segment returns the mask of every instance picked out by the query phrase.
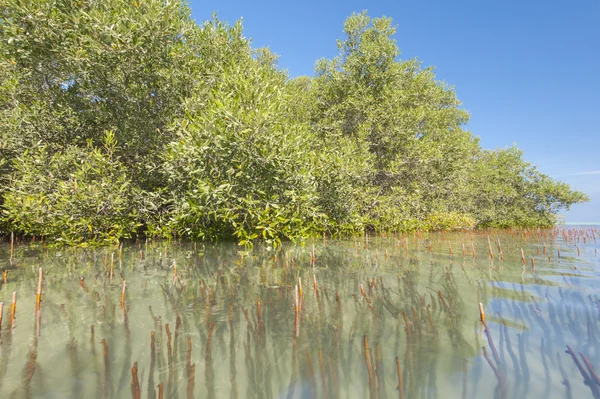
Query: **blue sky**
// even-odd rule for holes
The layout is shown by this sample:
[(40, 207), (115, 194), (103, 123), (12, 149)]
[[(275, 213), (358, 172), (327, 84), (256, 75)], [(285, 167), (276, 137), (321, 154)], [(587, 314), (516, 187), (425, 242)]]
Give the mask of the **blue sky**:
[(454, 86), (464, 108), (470, 112), (471, 120), (466, 128), (479, 137), (484, 148), (508, 147), (515, 143), (525, 151), (525, 157), (542, 171), (583, 191), (592, 197), (591, 202), (574, 206), (566, 215), (569, 222), (600, 222), (600, 0), (538, 0), (404, 1), (262, 1), (231, 1), (211, 2), (191, 0), (190, 4), (194, 18), (199, 22), (210, 19), (212, 13), (217, 12), (220, 19), (231, 23), (243, 17), (245, 36), (251, 38), (255, 47), (267, 46), (280, 56), (279, 65), (293, 77), (312, 74), (315, 61), (323, 57), (330, 58), (336, 55), (336, 39), (343, 37), (343, 21), (354, 11), (368, 10), (370, 16), (390, 16), (397, 26), (396, 38), (403, 58), (417, 57), (426, 65), (435, 65), (438, 78)]

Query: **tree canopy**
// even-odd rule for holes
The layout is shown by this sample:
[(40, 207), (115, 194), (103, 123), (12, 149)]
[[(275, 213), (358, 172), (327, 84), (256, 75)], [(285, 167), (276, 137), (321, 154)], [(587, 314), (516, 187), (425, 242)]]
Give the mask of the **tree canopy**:
[(395, 28), (390, 18), (372, 18), (365, 12), (353, 14), (344, 23), (345, 37), (337, 42), (338, 56), (317, 61), (314, 76), (291, 79), (278, 67), (276, 55), (263, 48), (253, 48), (239, 22), (230, 25), (214, 17), (203, 24), (195, 24), (185, 3), (159, 0), (0, 0), (0, 204), (2, 229), (66, 244), (107, 243), (134, 236), (181, 236), (205, 239), (237, 239), (244, 244), (260, 238), (276, 243), (326, 233), (526, 226), (549, 226), (556, 223), (556, 213), (588, 197), (537, 171), (517, 148), (485, 150), (466, 128), (469, 117), (451, 87), (437, 80), (433, 69), (414, 59), (402, 59), (395, 38)]

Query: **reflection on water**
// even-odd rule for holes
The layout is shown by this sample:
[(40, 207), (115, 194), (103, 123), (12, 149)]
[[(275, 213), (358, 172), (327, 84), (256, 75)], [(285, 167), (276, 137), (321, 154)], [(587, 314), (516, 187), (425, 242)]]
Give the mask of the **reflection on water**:
[[(302, 245), (287, 245), (279, 251), (256, 247), (250, 253), (233, 244), (206, 245), (183, 242), (140, 242), (109, 249), (48, 249), (38, 244), (16, 244), (12, 256), (8, 242), (0, 246), (0, 265), (7, 270), (0, 292), (4, 306), (0, 350), (0, 397), (81, 398), (85, 397), (244, 398), (451, 398), (600, 397), (600, 381), (593, 367), (600, 367), (600, 296), (596, 290), (600, 269), (596, 240), (600, 230), (588, 226), (569, 229), (365, 237), (336, 240), (324, 239)], [(36, 310), (39, 267), (43, 268), (42, 301)], [(13, 318), (12, 293), (17, 292)], [(485, 315), (481, 322), (479, 302)]]

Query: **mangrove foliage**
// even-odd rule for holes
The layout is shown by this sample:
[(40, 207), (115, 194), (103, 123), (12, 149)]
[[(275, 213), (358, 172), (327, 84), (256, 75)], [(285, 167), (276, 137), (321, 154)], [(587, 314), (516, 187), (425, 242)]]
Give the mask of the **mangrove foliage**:
[(234, 238), (245, 244), (260, 238), (274, 243), (319, 234), (394, 231), (464, 229), (479, 227), (548, 226), (556, 222), (556, 213), (588, 198), (543, 174), (526, 161), (518, 148), (488, 150), (481, 148), (477, 138), (466, 129), (469, 118), (451, 86), (437, 80), (433, 69), (414, 59), (402, 59), (395, 37), (395, 28), (390, 18), (372, 18), (365, 12), (351, 15), (344, 24), (345, 37), (337, 42), (338, 56), (316, 62), (314, 75), (292, 78), (278, 66), (277, 56), (265, 48), (253, 48), (239, 21), (232, 26), (214, 17), (201, 25), (194, 22), (186, 3), (160, 0), (0, 0), (0, 195), (1, 229), (65, 244), (106, 243), (137, 236), (168, 237), (176, 236), (210, 240)]

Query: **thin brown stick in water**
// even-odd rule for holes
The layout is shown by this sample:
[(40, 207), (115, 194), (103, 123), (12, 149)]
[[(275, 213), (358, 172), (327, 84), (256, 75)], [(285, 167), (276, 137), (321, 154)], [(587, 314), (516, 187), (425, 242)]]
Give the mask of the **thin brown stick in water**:
[(370, 398), (372, 399), (376, 398), (376, 393), (374, 377), (369, 351), (368, 339), (366, 334), (363, 339), (364, 348), (365, 362), (367, 367), (369, 384)]
[(38, 284), (36, 300), (36, 309), (40, 309), (41, 302), (42, 298), (42, 290), (43, 272), (41, 267), (39, 268), (38, 279)]
[(3, 272), (3, 283), (6, 284), (7, 282), (8, 274), (8, 270), (5, 269)]
[(124, 308), (125, 304), (125, 299), (126, 289), (127, 285), (125, 279), (122, 284), (121, 304), (121, 307)]
[(150, 369), (148, 379), (148, 396), (154, 398), (156, 394), (154, 382), (154, 371), (156, 359), (155, 340), (155, 331), (151, 331), (150, 348), (151, 348), (150, 359)]
[(112, 252), (111, 255), (110, 270), (109, 275), (109, 279), (112, 280), (114, 276), (114, 252)]
[(12, 261), (14, 253), (14, 232), (11, 232), (10, 241), (10, 261), (12, 264)]
[(398, 381), (398, 388), (397, 388), (399, 392), (399, 399), (404, 399), (403, 388), (403, 384), (402, 371), (399, 358), (397, 355), (396, 360), (397, 371)]
[(38, 308), (35, 313), (35, 326), (36, 336), (36, 340), (40, 337), (41, 331), (41, 310)]
[(209, 327), (209, 331), (208, 331), (206, 347), (205, 352), (205, 357), (211, 356), (210, 355), (210, 347), (212, 335), (214, 331), (215, 325), (215, 324), (213, 321)]
[(167, 385), (166, 383), (168, 396), (170, 397), (173, 395), (174, 383), (174, 372), (173, 361), (172, 338), (172, 334), (169, 327), (169, 323), (165, 323), (165, 328), (167, 335), (167, 360), (168, 370)]
[(405, 323), (405, 327), (408, 338), (409, 337), (411, 336), (411, 323), (410, 323), (406, 314), (406, 312), (402, 312), (403, 318)]
[(499, 254), (500, 260), (503, 261), (504, 259), (503, 250), (502, 252), (500, 240), (498, 236), (497, 239)]
[(590, 381), (590, 378), (586, 371), (584, 370), (575, 354), (575, 353), (572, 348), (568, 345), (567, 344), (567, 348), (566, 353), (570, 355), (585, 381), (588, 382)]
[(192, 345), (191, 338), (188, 334), (187, 339), (187, 347), (186, 360), (186, 364), (188, 368), (191, 366), (191, 359)]
[(138, 374), (138, 367), (137, 362), (134, 362), (133, 366), (131, 370), (132, 376), (131, 388), (132, 396), (133, 399), (140, 399), (141, 397), (140, 386), (138, 377), (137, 372)]
[(295, 337), (299, 337), (299, 299), (298, 286), (295, 286)]
[(572, 348), (568, 344), (566, 353), (570, 355), (575, 364), (583, 378), (586, 385), (588, 385), (595, 399), (600, 399), (600, 393), (596, 384), (591, 380), (589, 376), (585, 370), (582, 366)]
[(188, 379), (187, 392), (187, 398), (189, 399), (194, 398), (195, 375), (195, 364), (190, 366), (189, 371)]
[(451, 308), (450, 307), (441, 291), (438, 291), (438, 296), (443, 305), (447, 312), (452, 313), (453, 313)]
[(262, 324), (261, 309), (261, 303), (260, 296), (258, 297), (257, 306), (257, 314), (258, 326), (259, 332), (261, 329)]
[(596, 383), (596, 384), (600, 385), (600, 377), (599, 377), (591, 363), (583, 353), (579, 352), (579, 354), (583, 360), (585, 365), (589, 371), (591, 376)]
[(479, 306), (480, 320), (483, 326), (486, 327), (487, 325), (485, 318), (485, 313), (483, 304), (480, 301)]
[(10, 321), (11, 327), (14, 323), (16, 313), (17, 299), (17, 294), (15, 290), (12, 295), (12, 300), (10, 314)]
[(24, 389), (26, 398), (30, 396), (30, 386), (31, 380), (34, 374), (36, 369), (37, 351), (37, 341), (29, 352), (27, 365), (25, 370)]
[(164, 390), (163, 385), (161, 382), (158, 386), (158, 399), (164, 399)]
[(172, 338), (172, 334), (170, 330), (169, 325), (167, 322), (165, 325), (165, 328), (167, 336), (167, 340), (168, 358), (168, 363), (171, 364), (172, 356), (172, 344), (171, 346)]
[(302, 283), (301, 277), (298, 277), (298, 282), (299, 300), (299, 309), (302, 309), (303, 298)]
[(502, 363), (499, 356), (498, 352), (496, 348), (490, 331), (486, 321), (485, 319), (485, 315), (484, 308), (482, 303), (479, 303), (480, 319), (485, 331), (487, 339), (496, 363), (500, 365)]
[(103, 338), (101, 339), (101, 343), (103, 346), (103, 357), (106, 362), (107, 358), (108, 360), (109, 348), (105, 339)]

